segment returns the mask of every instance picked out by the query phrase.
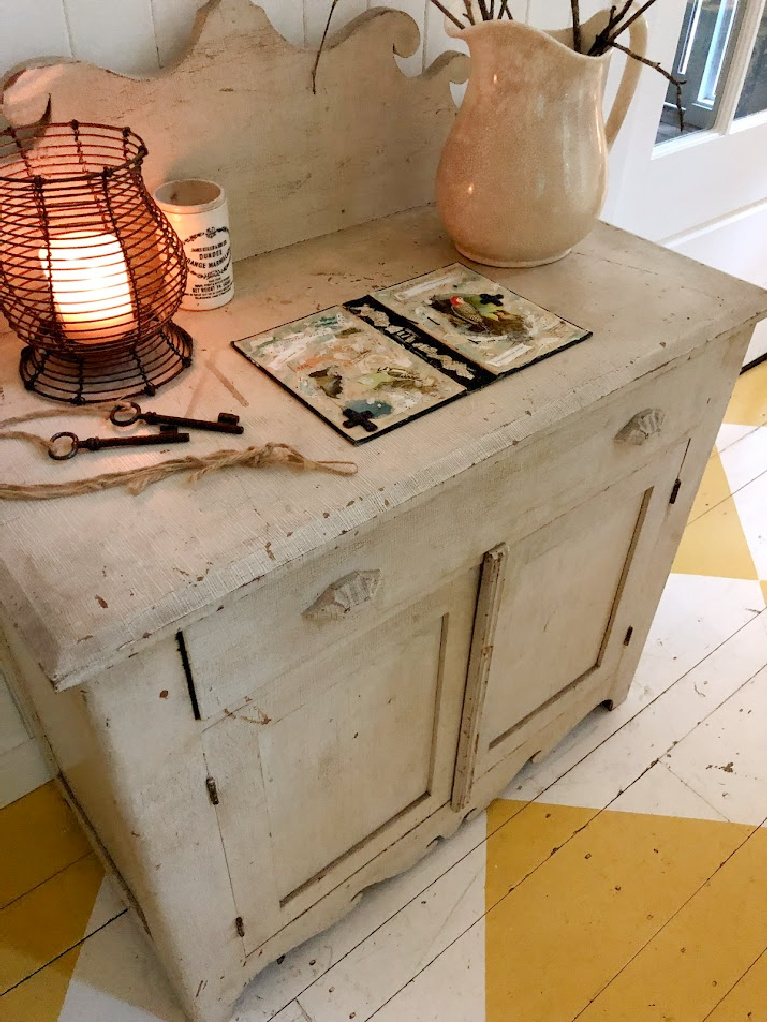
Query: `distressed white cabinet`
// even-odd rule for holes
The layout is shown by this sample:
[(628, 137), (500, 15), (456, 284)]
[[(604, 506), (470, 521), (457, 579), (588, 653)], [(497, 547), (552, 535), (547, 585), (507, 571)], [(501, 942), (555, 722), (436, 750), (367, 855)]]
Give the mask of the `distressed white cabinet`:
[[(159, 484), (134, 497), (117, 490), (50, 502), (0, 504), (1, 668), (28, 706), (68, 795), (111, 869), (121, 878), (191, 1020), (226, 1022), (243, 985), (270, 962), (343, 915), (365, 888), (409, 866), (499, 793), (529, 758), (544, 753), (592, 708), (624, 699), (753, 326), (767, 313), (766, 293), (604, 225), (552, 267), (485, 271), (499, 282), (594, 333), (588, 340), (355, 449), (237, 353), (229, 342), (438, 268), (457, 258), (428, 202), (439, 152), (455, 113), (448, 84), (465, 76), (462, 58), (445, 57), (429, 75), (404, 79), (392, 57), (415, 49), (418, 32), (405, 15), (375, 9), (326, 50), (312, 91), (313, 53), (288, 46), (247, 0), (206, 3), (191, 52), (179, 68), (155, 80), (134, 81), (76, 63), (17, 78), (5, 95), (5, 114), (34, 120), (51, 103), (53, 120), (130, 121), (147, 141), (149, 184), (171, 175), (210, 176), (226, 185), (237, 250), (236, 299), (223, 309), (177, 317), (195, 338), (194, 366), (156, 396), (155, 409), (202, 418), (235, 410), (246, 426), (242, 444), (288, 443), (314, 460), (355, 460), (354, 476), (240, 469)], [(155, 462), (158, 451), (105, 452), (63, 464), (31, 458), (25, 445), (9, 443), (3, 453), (7, 481), (50, 482)], [(23, 390), (17, 371), (19, 342), (2, 330), (0, 349), (4, 417), (50, 406)], [(71, 421), (65, 407), (53, 430), (106, 428), (103, 422)], [(221, 438), (195, 435), (194, 453), (215, 451)], [(194, 110), (194, 131), (180, 113)]]
[[(34, 714), (68, 793), (109, 864), (120, 875), (192, 1020), (225, 1022), (243, 985), (269, 962), (340, 917), (366, 887), (406, 868), (498, 794), (529, 758), (544, 753), (592, 708), (624, 699), (753, 325), (767, 310), (766, 293), (601, 224), (564, 262), (536, 269), (490, 271), (494, 279), (594, 331), (592, 338), (356, 449), (229, 348), (228, 341), (451, 262), (455, 255), (428, 207), (347, 229), (237, 264), (237, 297), (224, 309), (181, 317), (197, 341), (196, 365), (153, 402), (171, 413), (213, 414), (227, 407), (242, 414), (247, 442), (286, 441), (314, 458), (355, 460), (356, 476), (234, 469), (188, 484), (176, 478), (133, 497), (115, 490), (61, 501), (0, 505), (5, 670)], [(7, 477), (31, 482), (132, 465), (158, 456), (144, 450), (61, 467), (8, 444)], [(16, 342), (3, 335), (0, 349), (7, 415), (36, 407), (16, 379)], [(213, 450), (220, 440), (210, 434), (195, 438), (196, 451)]]

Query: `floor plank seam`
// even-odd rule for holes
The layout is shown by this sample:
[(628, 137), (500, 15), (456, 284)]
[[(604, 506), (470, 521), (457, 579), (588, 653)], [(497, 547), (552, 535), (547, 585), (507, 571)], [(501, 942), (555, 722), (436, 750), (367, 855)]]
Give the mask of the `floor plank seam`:
[(765, 948), (750, 964), (744, 972), (736, 981), (729, 990), (724, 993), (720, 999), (703, 1018), (699, 1022), (706, 1022), (733, 991), (739, 986), (752, 970), (767, 954), (767, 948)]
[[(721, 822), (732, 822), (722, 813), (706, 798), (679, 775), (672, 768), (668, 763), (661, 761), (661, 765), (678, 781), (713, 811)], [(664, 757), (669, 754), (664, 754)]]
[(67, 870), (92, 854), (90, 847), (86, 852), (66, 864), (39, 882), (4, 904), (0, 906), (0, 912), (13, 905), (28, 895), (39, 889), (51, 880), (59, 876)]
[(573, 1018), (570, 1022), (576, 1022), (583, 1014), (631, 964), (642, 952), (654, 942), (673, 921), (698, 895), (711, 881), (755, 835), (767, 821), (767, 816), (760, 823), (752, 828), (746, 836), (725, 858), (717, 867), (673, 913), (658, 929), (624, 964), (603, 986), (597, 993)]
[[(751, 427), (748, 432), (734, 440), (720, 447), (717, 439), (714, 450), (720, 454), (724, 451), (730, 450), (742, 441), (746, 439), (754, 433), (765, 426), (767, 426), (767, 421), (766, 423)], [(737, 425), (739, 424), (726, 422), (722, 425)]]
[(113, 922), (127, 913), (130, 909), (126, 908), (114, 916), (70, 946), (65, 949), (41, 966), (11, 986), (0, 993), (0, 997), (2, 997), (18, 988), (71, 951), (79, 947)]
[[(767, 475), (767, 469), (755, 476), (746, 483), (736, 488), (730, 488), (729, 495), (716, 503), (709, 506), (699, 514), (694, 516), (690, 516), (686, 524), (688, 526), (694, 522), (699, 521), (707, 514), (727, 503), (727, 501), (733, 499), (735, 494), (739, 493), (758, 480)], [(722, 466), (726, 478), (727, 476), (726, 469)], [(716, 576), (719, 577), (728, 577), (726, 576)]]
[(308, 1013), (298, 998), (296, 998), (295, 1002), (299, 1009), (302, 1015), (304, 1022), (315, 1022)]

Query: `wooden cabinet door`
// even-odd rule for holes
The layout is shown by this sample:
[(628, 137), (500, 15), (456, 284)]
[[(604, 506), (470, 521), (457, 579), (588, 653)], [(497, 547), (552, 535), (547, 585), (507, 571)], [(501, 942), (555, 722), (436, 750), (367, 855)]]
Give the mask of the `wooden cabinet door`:
[(508, 548), (502, 543), (484, 557), (453, 803), (457, 811), (469, 804), (472, 781), (520, 748), (543, 723), (556, 717), (559, 703), (577, 688), (603, 692), (606, 679), (612, 676), (638, 622), (655, 609), (642, 599), (642, 583), (686, 449), (686, 442)]
[(247, 953), (255, 952), (264, 941), (353, 875), (354, 892), (381, 878), (380, 864), (365, 872), (381, 853), (396, 859), (397, 842), (442, 807), (450, 803), (479, 573), (475, 568), (398, 615), (332, 649), (263, 686), (203, 733), (205, 760), (216, 787), (218, 820)]

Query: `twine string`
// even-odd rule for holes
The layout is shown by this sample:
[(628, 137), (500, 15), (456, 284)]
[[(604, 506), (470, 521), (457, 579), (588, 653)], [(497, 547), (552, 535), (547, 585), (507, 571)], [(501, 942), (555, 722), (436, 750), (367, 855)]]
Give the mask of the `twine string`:
[[(63, 483), (18, 485), (0, 482), (0, 500), (49, 500), (119, 487), (125, 488), (131, 495), (137, 495), (147, 487), (173, 475), (186, 472), (190, 483), (196, 482), (208, 473), (231, 467), (239, 466), (257, 469), (282, 465), (300, 471), (321, 471), (339, 475), (354, 475), (358, 470), (355, 462), (336, 460), (316, 461), (308, 458), (288, 444), (269, 442), (261, 446), (250, 446), (244, 449), (221, 449), (207, 455), (175, 458), (139, 468), (107, 473)], [(13, 440), (31, 443), (47, 456), (51, 442), (33, 433), (9, 428), (30, 421), (43, 418), (61, 417), (63, 413), (59, 408), (34, 412), (0, 421), (0, 440)], [(103, 414), (106, 419), (115, 408), (115, 403), (68, 409), (66, 414), (85, 415)]]

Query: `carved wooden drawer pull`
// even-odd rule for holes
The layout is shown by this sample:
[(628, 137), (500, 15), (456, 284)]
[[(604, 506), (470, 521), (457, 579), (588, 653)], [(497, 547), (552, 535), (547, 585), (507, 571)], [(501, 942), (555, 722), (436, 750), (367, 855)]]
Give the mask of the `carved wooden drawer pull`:
[(374, 569), (365, 571), (354, 571), (331, 584), (310, 607), (303, 611), (302, 617), (311, 620), (339, 620), (355, 612), (374, 599), (381, 582), (381, 570)]
[(634, 415), (629, 421), (615, 436), (615, 441), (619, 443), (625, 443), (637, 445), (644, 443), (650, 436), (660, 432), (665, 417), (663, 412), (658, 409), (646, 409)]

